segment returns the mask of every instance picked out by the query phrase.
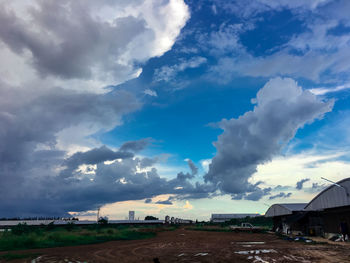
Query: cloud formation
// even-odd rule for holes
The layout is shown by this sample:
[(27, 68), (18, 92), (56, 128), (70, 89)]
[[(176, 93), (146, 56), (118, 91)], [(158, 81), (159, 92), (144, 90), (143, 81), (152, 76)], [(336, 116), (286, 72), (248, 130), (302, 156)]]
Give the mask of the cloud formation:
[(171, 66), (164, 66), (160, 68), (155, 70), (154, 76), (154, 80), (157, 81), (167, 81), (165, 82), (173, 81), (176, 77), (179, 72), (182, 72), (190, 68), (194, 68), (198, 67), (207, 62), (207, 59), (204, 57), (192, 57), (191, 59), (185, 60), (178, 64)]
[(105, 89), (106, 86), (114, 85), (138, 76), (142, 70), (141, 65), (150, 58), (160, 56), (170, 49), (190, 16), (188, 8), (183, 0), (154, 1), (135, 0), (127, 1), (103, 1), (81, 0), (48, 1), (34, 0), (24, 1), (16, 0), (9, 2), (0, 0), (0, 72), (0, 198), (5, 200), (0, 206), (0, 211), (4, 216), (49, 215), (63, 215), (70, 211), (84, 211), (118, 199), (127, 200), (152, 197), (158, 193), (177, 192), (173, 189), (179, 186), (184, 193), (194, 187), (183, 179), (168, 181), (160, 177), (152, 166), (158, 158), (136, 158), (134, 154), (145, 148), (151, 140), (147, 139), (125, 142), (117, 151), (101, 145), (92, 135), (109, 131), (121, 123), (123, 115), (141, 108), (141, 103), (132, 93), (121, 89)]
[(154, 97), (157, 97), (158, 96), (156, 91), (149, 89), (145, 89), (144, 92), (144, 94)]
[(192, 160), (188, 159), (184, 160), (187, 161), (189, 167), (191, 171), (192, 176), (193, 176), (197, 175), (198, 171), (198, 169), (195, 164), (194, 164)]
[(143, 139), (134, 141), (130, 141), (123, 143), (121, 147), (120, 146), (120, 151), (128, 151), (133, 152), (135, 153), (140, 151), (144, 149), (149, 144), (150, 140), (150, 138), (145, 138), (147, 139)]
[[(20, 165), (23, 170), (16, 170), (10, 173), (3, 169), (0, 174), (2, 183), (0, 196), (4, 200), (0, 207), (0, 213), (5, 216), (65, 215), (70, 211), (78, 212), (92, 210), (105, 204), (121, 201), (146, 199), (146, 203), (150, 203), (152, 197), (164, 194), (178, 195), (184, 198), (188, 196), (194, 198), (207, 197), (210, 192), (200, 184), (193, 185), (189, 180), (192, 176), (188, 174), (180, 173), (173, 179), (161, 178), (156, 169), (151, 166), (145, 167), (145, 163), (142, 158), (135, 157), (133, 153), (122, 151), (113, 151), (105, 146), (84, 152), (78, 152), (65, 159), (61, 152), (53, 151), (37, 151), (33, 153), (31, 162), (36, 161), (34, 168), (30, 169), (23, 165), (34, 165), (32, 163)], [(170, 204), (173, 197), (158, 204)], [(85, 165), (91, 165), (92, 169), (81, 169)], [(143, 166), (148, 169), (141, 169), (142, 162)], [(26, 172), (23, 176), (22, 171)], [(57, 170), (61, 170), (58, 174)]]
[[(284, 145), (292, 139), (298, 129), (318, 118), (322, 118), (323, 114), (331, 110), (333, 105), (332, 101), (325, 102), (309, 92), (301, 89), (294, 80), (277, 78), (270, 81), (258, 92), (253, 110), (236, 119), (220, 121), (220, 126), (224, 131), (215, 144), (218, 152), (209, 165), (209, 170), (205, 177), (206, 183), (195, 182), (191, 181), (199, 170), (191, 160), (187, 160), (191, 173), (180, 172), (174, 179), (162, 178), (153, 166), (159, 158), (138, 157), (134, 154), (144, 149), (150, 142), (150, 138), (126, 142), (116, 150), (101, 146), (68, 154), (65, 150), (57, 147), (60, 132), (85, 123), (89, 128), (86, 132), (87, 136), (101, 129), (109, 130), (119, 122), (122, 115), (139, 107), (138, 101), (130, 94), (122, 90), (103, 95), (77, 92), (59, 88), (43, 90), (37, 94), (28, 89), (21, 93), (3, 83), (0, 87), (0, 102), (1, 142), (0, 159), (1, 163), (0, 178), (2, 182), (0, 189), (0, 197), (4, 200), (1, 204), (0, 211), (4, 216), (31, 215), (61, 215), (71, 211), (79, 212), (94, 209), (104, 204), (119, 201), (148, 199), (163, 194), (170, 194), (179, 200), (198, 198), (205, 198), (218, 194), (229, 194), (235, 199), (258, 200), (271, 192), (271, 188), (261, 188), (261, 181), (253, 184), (249, 181), (257, 165), (268, 161), (281, 150)], [(43, 205), (38, 206), (41, 200), (45, 200)]]
[(296, 188), (297, 190), (301, 190), (303, 188), (303, 184), (306, 182), (310, 181), (310, 179), (308, 178), (304, 178), (306, 179), (303, 179), (297, 182), (296, 184)]
[[(317, 83), (330, 82), (336, 86), (349, 79), (349, 66), (348, 62), (350, 53), (350, 33), (346, 29), (350, 22), (350, 18), (346, 14), (350, 7), (348, 1), (344, 0), (285, 1), (253, 0), (248, 2), (241, 0), (226, 1), (220, 0), (211, 0), (217, 12), (227, 15), (234, 15), (237, 19), (232, 23), (225, 21), (213, 26), (209, 33), (207, 28), (192, 29), (196, 32), (191, 34), (197, 37), (197, 47), (214, 56), (208, 58), (209, 70), (206, 78), (216, 83), (228, 83), (234, 80), (237, 76), (262, 77), (268, 78), (281, 76), (297, 78), (305, 78)], [(258, 40), (259, 45), (253, 49), (247, 38), (263, 38), (266, 34), (275, 34), (269, 30), (281, 27), (275, 26), (270, 28), (266, 21), (278, 14), (287, 15), (285, 19), (289, 27), (293, 23), (295, 31), (276, 35), (282, 42), (267, 46)], [(279, 23), (277, 20), (271, 23)], [(261, 32), (265, 33), (258, 37)]]
[(160, 56), (170, 50), (181, 30), (190, 16), (188, 8), (183, 0), (156, 1), (152, 0), (112, 1), (107, 0), (99, 1), (69, 0), (61, 1), (47, 0), (49, 1), (32, 0), (24, 2), (19, 0), (9, 2), (0, 0), (0, 22), (2, 26), (0, 30), (0, 41), (8, 47), (9, 51), (24, 58), (24, 63), (28, 64), (42, 77), (54, 77), (60, 79), (76, 79), (81, 81), (86, 85), (92, 85), (91, 90), (100, 90), (105, 86), (118, 84), (135, 77), (141, 73), (142, 69), (139, 65), (150, 58)]
[(298, 0), (291, 1), (285, 0), (281, 0), (277, 1), (273, 0), (255, 0), (247, 2), (248, 1), (240, 0), (227, 1), (223, 0), (212, 0), (213, 3), (216, 4), (216, 8), (219, 7), (223, 9), (227, 12), (232, 13), (238, 17), (247, 18), (256, 16), (263, 12), (274, 10), (275, 11), (279, 11), (285, 9), (289, 9), (294, 12), (298, 12), (313, 11), (318, 7), (326, 4), (330, 0), (312, 0), (308, 1)]
[(166, 200), (160, 200), (155, 203), (158, 204), (167, 205), (171, 205), (174, 203), (170, 200), (174, 200), (172, 199), (174, 198), (170, 197)]
[(273, 156), (277, 155), (286, 144), (293, 138), (297, 131), (305, 125), (323, 117), (324, 114), (332, 110), (334, 101), (323, 101), (318, 98), (307, 90), (303, 90), (294, 80), (287, 78), (275, 78), (266, 83), (262, 89), (258, 91), (256, 98), (253, 101), (255, 105), (254, 110), (245, 113), (237, 119), (223, 120), (219, 124), (223, 131), (214, 145), (218, 151), (210, 164), (208, 173), (204, 177), (206, 182), (210, 182), (214, 184), (224, 193), (231, 194), (235, 199), (240, 198), (247, 198), (256, 200), (269, 193), (269, 189), (262, 189), (258, 186), (261, 182), (252, 185), (249, 180), (256, 171), (257, 165), (270, 161)]
[(281, 192), (279, 194), (273, 195), (269, 197), (269, 200), (272, 200), (278, 198), (288, 198), (293, 194), (290, 192), (287, 193)]

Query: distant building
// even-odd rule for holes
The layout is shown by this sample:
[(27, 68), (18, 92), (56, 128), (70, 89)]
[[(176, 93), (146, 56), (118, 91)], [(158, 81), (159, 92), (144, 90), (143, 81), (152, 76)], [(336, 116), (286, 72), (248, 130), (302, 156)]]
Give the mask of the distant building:
[(225, 221), (230, 221), (231, 219), (235, 219), (249, 217), (254, 217), (259, 216), (261, 215), (257, 213), (255, 214), (245, 214), (239, 213), (237, 214), (212, 214), (211, 217), (211, 222), (218, 223), (227, 222)]
[(135, 211), (129, 211), (129, 220), (134, 221), (135, 219)]

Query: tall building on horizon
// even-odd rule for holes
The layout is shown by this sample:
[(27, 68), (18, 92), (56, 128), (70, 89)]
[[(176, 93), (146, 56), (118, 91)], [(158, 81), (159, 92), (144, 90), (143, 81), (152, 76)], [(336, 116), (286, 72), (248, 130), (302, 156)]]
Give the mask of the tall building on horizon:
[(133, 221), (134, 219), (135, 221), (135, 211), (129, 211), (129, 220)]

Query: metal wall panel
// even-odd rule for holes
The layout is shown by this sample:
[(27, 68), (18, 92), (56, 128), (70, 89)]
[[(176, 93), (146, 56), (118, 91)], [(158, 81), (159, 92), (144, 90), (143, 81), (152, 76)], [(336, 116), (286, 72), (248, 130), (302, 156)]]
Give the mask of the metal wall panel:
[(339, 187), (335, 185), (331, 185), (331, 186), (327, 188), (319, 194), (312, 200), (310, 202), (305, 208), (305, 210), (321, 210), (329, 208), (337, 207), (346, 206), (350, 205), (350, 196), (346, 195), (350, 193), (350, 178), (348, 178), (336, 183), (343, 187)]

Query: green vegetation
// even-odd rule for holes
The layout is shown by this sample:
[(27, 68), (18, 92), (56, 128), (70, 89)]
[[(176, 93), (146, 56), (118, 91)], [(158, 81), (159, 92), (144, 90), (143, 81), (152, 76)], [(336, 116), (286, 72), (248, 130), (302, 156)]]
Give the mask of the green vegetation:
[(41, 254), (34, 253), (30, 254), (30, 253), (25, 254), (9, 253), (5, 253), (7, 254), (0, 255), (0, 260), (2, 260), (2, 259), (7, 261), (19, 259), (32, 259), (36, 258)]
[(153, 216), (147, 216), (146, 215), (145, 220), (157, 220), (159, 219)]
[(47, 225), (49, 226), (29, 226), (24, 224), (20, 224), (12, 228), (12, 231), (8, 231), (0, 233), (0, 251), (40, 248), (56, 247), (61, 246), (69, 246), (87, 244), (97, 243), (115, 240), (130, 240), (150, 238), (155, 236), (156, 232), (164, 230), (158, 226), (131, 226), (101, 225), (79, 226), (72, 224), (61, 226)]

